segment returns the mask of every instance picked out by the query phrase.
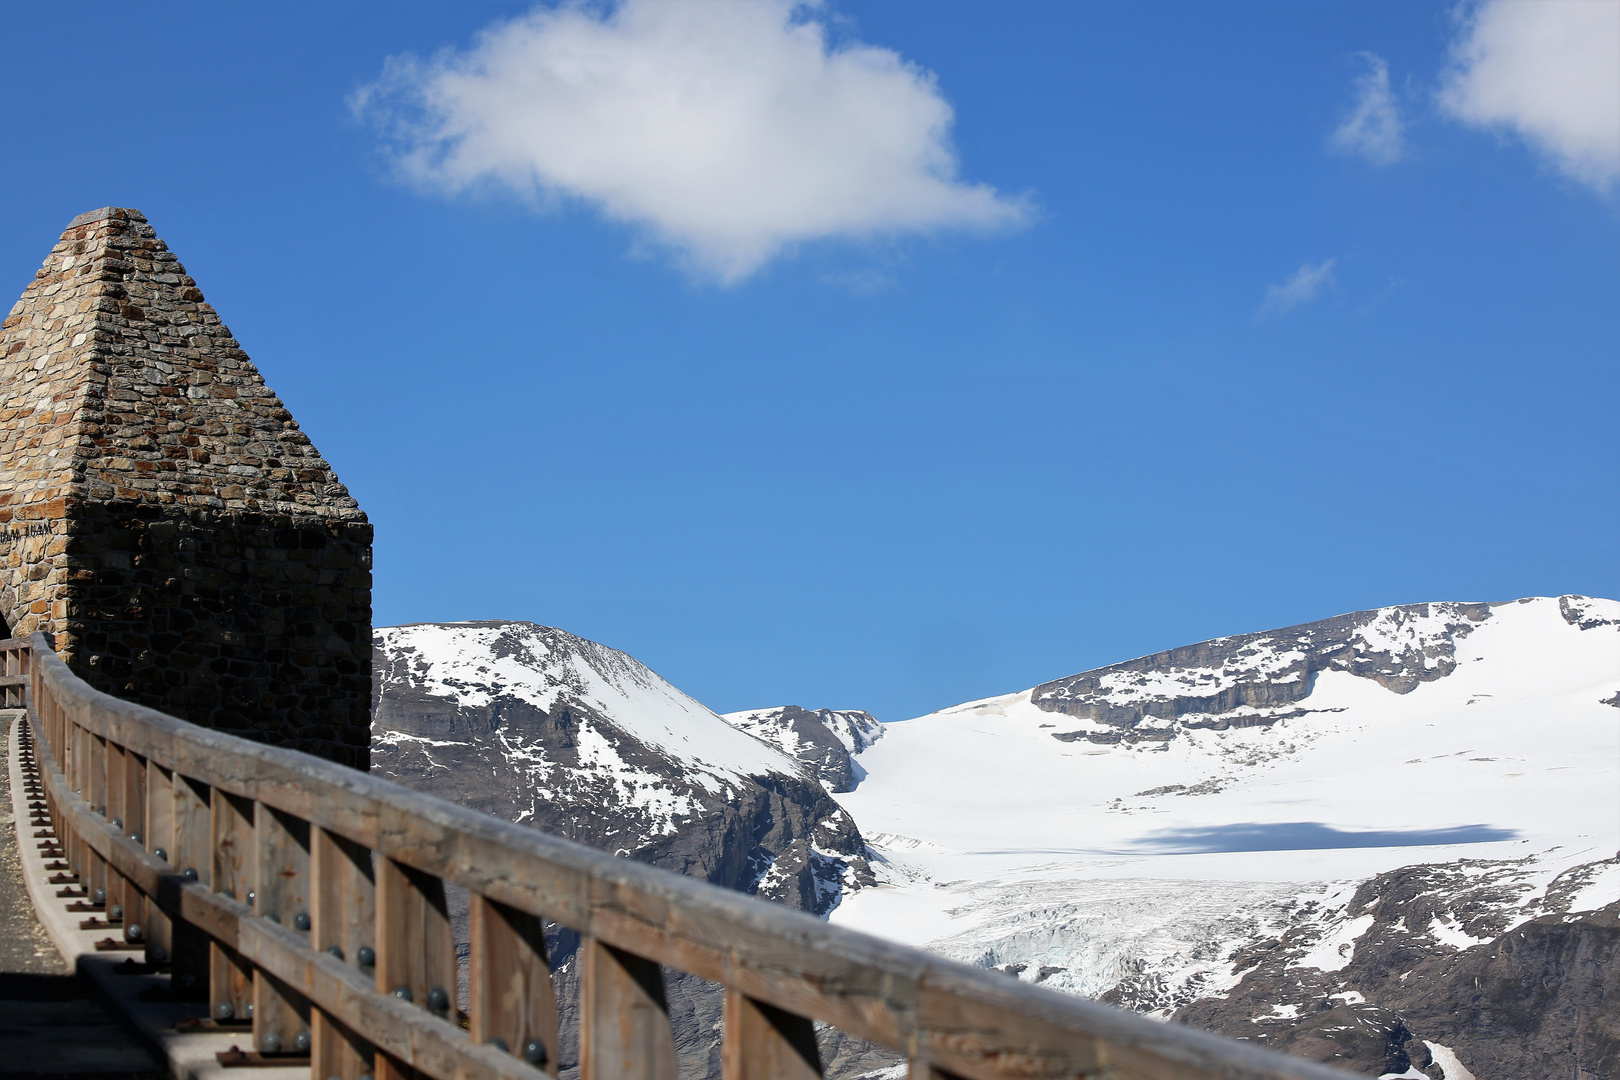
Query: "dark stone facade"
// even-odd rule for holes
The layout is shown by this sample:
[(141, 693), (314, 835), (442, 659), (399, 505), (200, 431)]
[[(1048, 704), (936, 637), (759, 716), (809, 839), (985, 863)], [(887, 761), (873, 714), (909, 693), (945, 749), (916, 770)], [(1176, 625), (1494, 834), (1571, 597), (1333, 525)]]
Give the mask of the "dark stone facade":
[(93, 686), (194, 722), (366, 768), (369, 758), (371, 527), (353, 499), (271, 390), (179, 263), (137, 211), (108, 208), (75, 218), (0, 331), (0, 614), (11, 634), (50, 633), (61, 657)]

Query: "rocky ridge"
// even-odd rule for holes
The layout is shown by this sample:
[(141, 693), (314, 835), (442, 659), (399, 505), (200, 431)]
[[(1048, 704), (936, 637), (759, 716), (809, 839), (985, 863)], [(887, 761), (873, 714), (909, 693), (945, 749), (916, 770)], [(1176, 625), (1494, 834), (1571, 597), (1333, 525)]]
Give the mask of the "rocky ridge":
[(1182, 730), (1266, 726), (1313, 711), (1299, 704), (1310, 695), (1316, 675), (1324, 671), (1342, 671), (1374, 681), (1397, 694), (1407, 694), (1419, 684), (1445, 677), (1456, 667), (1456, 645), (1491, 614), (1491, 604), (1433, 603), (1408, 605), (1353, 613), (1284, 629), (1218, 638), (1099, 668), (1040, 685), (1032, 691), (1032, 702), (1042, 710), (1092, 722), (1082, 729), (1052, 732), (1055, 740), (1102, 745), (1137, 742), (1167, 742)]
[[(626, 654), (560, 630), (523, 622), (490, 621), (385, 627), (375, 633), (372, 771), (420, 791), (622, 856), (821, 915), (872, 879), (862, 836), (810, 768), (775, 747), (728, 723)], [(685, 1074), (718, 1075), (716, 1028), (721, 1003), (716, 987), (679, 974), (667, 986)], [(549, 941), (564, 1011), (562, 1061), (571, 1068), (575, 1058), (574, 934), (558, 931)], [(453, 912), (460, 941), (467, 941), (464, 903)]]
[(883, 735), (882, 724), (865, 711), (808, 710), (798, 706), (781, 706), (773, 708), (722, 714), (726, 721), (774, 746), (813, 770), (830, 792), (843, 793), (853, 790), (866, 773), (855, 758)]

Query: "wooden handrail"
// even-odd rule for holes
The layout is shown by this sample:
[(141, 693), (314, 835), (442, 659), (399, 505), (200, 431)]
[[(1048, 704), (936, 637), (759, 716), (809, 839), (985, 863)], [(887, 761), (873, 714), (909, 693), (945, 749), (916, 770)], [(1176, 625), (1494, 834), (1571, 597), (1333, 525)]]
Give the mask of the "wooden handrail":
[[(255, 1051), (310, 1055), (314, 1080), (428, 1076), (445, 1080), (522, 1080), (556, 1072), (557, 1020), (542, 919), (580, 933), (581, 1080), (675, 1080), (675, 1057), (659, 967), (689, 971), (725, 988), (722, 1055), (724, 1080), (802, 1080), (822, 1074), (811, 1021), (826, 1023), (907, 1056), (913, 1079), (1052, 1080), (1069, 1077), (1343, 1080), (1347, 1073), (1185, 1027), (1165, 1024), (825, 923), (814, 917), (487, 816), (315, 757), (209, 730), (99, 692), (71, 673), (42, 636), (0, 641), (0, 673), (28, 675), (28, 712), (56, 836), (89, 901), (122, 908), (124, 934), (154, 962), (171, 964), (175, 986), (206, 986), (210, 1015), (224, 1023), (251, 1016)], [(446, 882), (469, 889), (472, 907), (467, 1029), (455, 1023), (458, 973), (445, 900)]]

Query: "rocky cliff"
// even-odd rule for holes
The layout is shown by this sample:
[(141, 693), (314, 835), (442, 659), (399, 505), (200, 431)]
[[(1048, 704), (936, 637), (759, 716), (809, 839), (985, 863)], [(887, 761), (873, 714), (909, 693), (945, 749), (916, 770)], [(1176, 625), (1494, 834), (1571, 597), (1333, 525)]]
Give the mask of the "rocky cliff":
[[(809, 767), (721, 718), (624, 653), (547, 626), (499, 621), (391, 627), (375, 633), (372, 771), (421, 791), (639, 861), (825, 916), (846, 894), (872, 881), (861, 834)], [(712, 986), (682, 976), (669, 986), (684, 1066), (690, 1075), (705, 1075), (718, 1061), (714, 1033), (720, 1001)], [(565, 1010), (573, 1010), (573, 935), (562, 933), (551, 942)], [(572, 1026), (565, 1015), (563, 1059), (573, 1062)]]
[(1315, 711), (1300, 704), (1310, 695), (1319, 672), (1340, 671), (1371, 680), (1399, 695), (1408, 693), (1422, 683), (1443, 678), (1455, 670), (1457, 644), (1492, 614), (1488, 604), (1435, 603), (1410, 605), (1358, 612), (1284, 629), (1219, 638), (1088, 671), (1035, 687), (1031, 700), (1039, 709), (1094, 722), (1084, 729), (1052, 732), (1059, 741), (1082, 740), (1101, 745), (1141, 741), (1169, 741), (1179, 730), (1266, 726)]
[(1574, 1076), (1608, 1079), (1620, 1072), (1620, 899), (1589, 907), (1613, 895), (1620, 876), (1619, 856), (1576, 866), (1537, 889), (1533, 860), (1410, 866), (1366, 880), (1340, 914), (1358, 933), (1341, 947), (1343, 955), (1323, 964), (1315, 954), (1328, 925), (1308, 914), (1277, 936), (1258, 940), (1232, 954), (1233, 965), (1245, 973), (1230, 992), (1188, 1003), (1172, 1019), (1364, 1073), (1459, 1080), (1459, 1066), (1480, 1078)]
[(855, 757), (882, 737), (883, 725), (865, 711), (809, 710), (795, 705), (724, 714), (723, 718), (737, 727), (777, 747), (812, 770), (832, 793), (852, 792), (866, 773)]

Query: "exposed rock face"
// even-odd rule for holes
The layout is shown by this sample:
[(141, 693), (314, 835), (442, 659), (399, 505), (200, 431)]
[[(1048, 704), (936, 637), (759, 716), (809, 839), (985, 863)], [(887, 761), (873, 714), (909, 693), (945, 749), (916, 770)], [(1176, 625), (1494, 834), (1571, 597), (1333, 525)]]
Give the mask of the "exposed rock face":
[[(421, 791), (627, 857), (824, 916), (848, 891), (872, 882), (862, 838), (852, 821), (809, 770), (771, 745), (735, 728), (624, 653), (555, 629), (519, 621), (386, 627), (376, 633), (373, 771)], [(684, 1072), (691, 1076), (718, 1075), (720, 996), (713, 986), (688, 976), (673, 976), (668, 987)], [(560, 932), (551, 942), (564, 1018), (561, 1058), (571, 1069), (575, 1058), (573, 934)]]
[(847, 880), (853, 888), (868, 880), (862, 840), (852, 821), (795, 761), (731, 726), (625, 654), (556, 629), (526, 623), (482, 622), (384, 628), (377, 633), (373, 771), (431, 794), (598, 848), (822, 915), (837, 903)]
[(781, 707), (723, 714), (723, 719), (777, 747), (811, 769), (832, 793), (846, 793), (855, 789), (865, 771), (854, 758), (883, 735), (882, 724), (865, 711), (807, 710), (797, 706)]
[(1620, 856), (1571, 868), (1543, 888), (1535, 886), (1532, 860), (1415, 866), (1380, 875), (1362, 884), (1341, 914), (1357, 934), (1343, 947), (1343, 967), (1316, 968), (1309, 961), (1334, 924), (1303, 920), (1278, 937), (1256, 942), (1232, 957), (1236, 967), (1248, 971), (1229, 993), (1192, 1002), (1174, 1013), (1174, 1020), (1373, 1075), (1417, 1071), (1439, 1080), (1461, 1060), (1478, 1077), (1525, 1078), (1570, 1075), (1607, 1079), (1620, 1076), (1620, 1016), (1612, 1009), (1620, 983), (1620, 900), (1591, 910), (1592, 884), (1620, 868)]
[(372, 528), (349, 493), (270, 388), (175, 256), (137, 210), (105, 208), (75, 217), (0, 328), (0, 611), (11, 634), (50, 633), (63, 660), (96, 688), (204, 725), (367, 767)]
[(1309, 696), (1315, 674), (1330, 669), (1374, 680), (1396, 694), (1406, 694), (1421, 683), (1442, 678), (1456, 668), (1455, 643), (1490, 616), (1489, 604), (1434, 603), (1401, 606), (1353, 613), (1286, 629), (1214, 639), (1093, 670), (1041, 685), (1032, 691), (1032, 703), (1046, 711), (1092, 721), (1085, 729), (1052, 732), (1060, 742), (1085, 741), (1100, 745), (1169, 741), (1181, 729), (1265, 726), (1310, 712), (1297, 704)]

